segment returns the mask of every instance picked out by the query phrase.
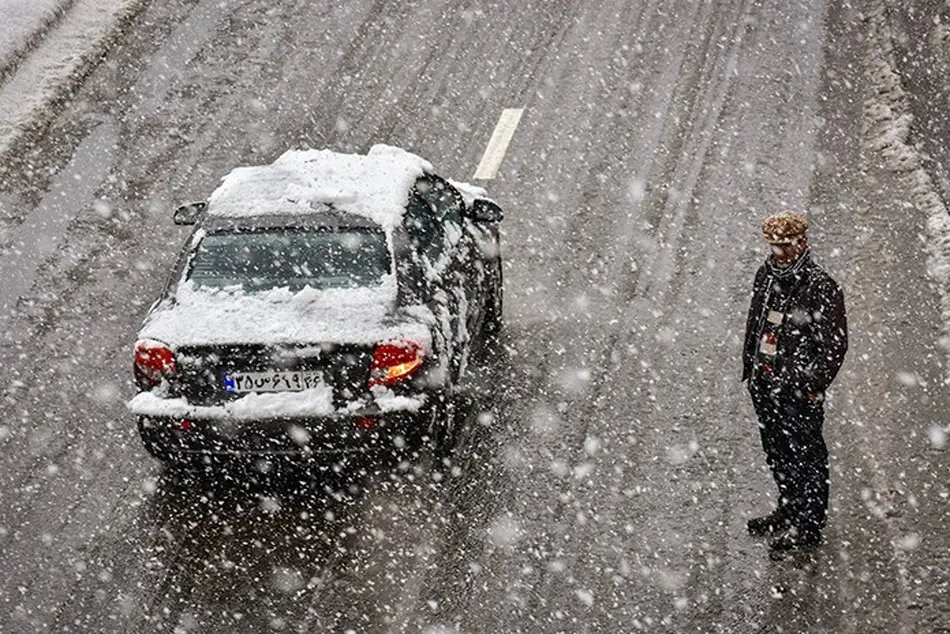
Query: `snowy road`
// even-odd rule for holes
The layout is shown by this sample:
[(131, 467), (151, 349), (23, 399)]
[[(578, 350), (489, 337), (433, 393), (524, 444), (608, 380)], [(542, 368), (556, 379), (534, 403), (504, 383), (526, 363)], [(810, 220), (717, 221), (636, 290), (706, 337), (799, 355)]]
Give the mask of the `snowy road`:
[[(50, 123), (0, 160), (0, 389), (0, 632), (632, 632), (938, 632), (950, 629), (950, 469), (945, 300), (929, 276), (941, 263), (928, 249), (939, 237), (941, 165), (916, 161), (901, 132), (905, 107), (927, 123), (926, 96), (934, 85), (911, 73), (902, 97), (893, 72), (913, 67), (922, 50), (891, 58), (891, 26), (922, 40), (931, 37), (931, 13), (885, 14), (880, 0), (847, 5), (807, 1), (493, 3), (330, 1), (192, 0), (146, 4)], [(174, 204), (204, 197), (234, 165), (269, 161), (290, 146), (364, 151), (374, 141), (403, 146), (431, 159), (446, 173), (472, 180), (500, 115), (511, 108), (524, 111), (489, 191), (505, 207), (506, 347), (472, 383), (465, 412), (472, 425), (453, 471), (403, 470), (365, 462), (307, 479), (285, 472), (252, 484), (238, 471), (218, 484), (165, 474), (143, 451), (124, 405), (132, 393), (130, 349), (141, 318), (157, 294), (184, 234), (169, 221)], [(809, 208), (816, 256), (843, 282), (851, 321), (852, 349), (831, 395), (826, 433), (832, 455), (832, 509), (824, 544), (811, 555), (777, 562), (743, 530), (747, 517), (768, 510), (774, 496), (739, 367), (740, 340), (753, 272), (765, 254), (756, 232), (762, 216), (786, 206)], [(950, 133), (934, 124), (932, 148), (950, 143)], [(950, 65), (939, 45), (925, 53)]]

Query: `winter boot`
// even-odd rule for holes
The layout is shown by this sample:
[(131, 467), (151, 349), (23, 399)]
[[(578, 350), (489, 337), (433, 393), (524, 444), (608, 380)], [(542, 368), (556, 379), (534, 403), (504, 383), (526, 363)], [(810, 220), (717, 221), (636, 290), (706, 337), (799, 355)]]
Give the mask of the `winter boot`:
[(765, 536), (785, 530), (791, 525), (783, 508), (779, 508), (764, 516), (750, 519), (747, 523), (747, 529), (751, 536)]
[(821, 540), (821, 535), (819, 531), (814, 529), (802, 529), (791, 526), (769, 540), (769, 548), (775, 551), (786, 551), (799, 548), (803, 548), (815, 546), (819, 544)]

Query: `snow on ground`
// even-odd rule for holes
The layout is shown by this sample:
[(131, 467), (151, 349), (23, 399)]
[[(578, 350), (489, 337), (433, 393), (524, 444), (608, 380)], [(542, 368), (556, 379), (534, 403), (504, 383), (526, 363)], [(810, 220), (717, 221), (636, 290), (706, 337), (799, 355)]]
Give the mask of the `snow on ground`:
[(11, 150), (19, 139), (34, 126), (50, 116), (54, 104), (81, 82), (119, 32), (125, 19), (137, 10), (144, 0), (0, 0), (0, 140), (0, 156)]
[(0, 16), (2, 16), (3, 27), (0, 31), (0, 76), (5, 75), (8, 69), (15, 64), (17, 59), (23, 57), (58, 19), (69, 9), (74, 0), (0, 0)]
[[(873, 32), (865, 76), (873, 89), (865, 105), (864, 127), (865, 151), (880, 153), (887, 159), (889, 168), (906, 179), (913, 193), (912, 206), (927, 216), (929, 272), (939, 288), (944, 325), (941, 343), (950, 361), (950, 213), (941, 198), (936, 185), (927, 171), (918, 152), (907, 142), (913, 118), (895, 65), (893, 48), (886, 18), (884, 4), (879, 2), (869, 16), (868, 23)], [(950, 386), (950, 362), (943, 381)]]

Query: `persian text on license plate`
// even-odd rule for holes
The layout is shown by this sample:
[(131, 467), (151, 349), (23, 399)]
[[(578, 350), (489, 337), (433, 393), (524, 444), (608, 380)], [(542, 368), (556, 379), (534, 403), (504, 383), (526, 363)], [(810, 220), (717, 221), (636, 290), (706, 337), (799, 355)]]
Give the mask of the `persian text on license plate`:
[(224, 379), (226, 391), (235, 393), (299, 391), (316, 388), (322, 385), (321, 373), (310, 371), (274, 371), (272, 372), (237, 372), (225, 375)]

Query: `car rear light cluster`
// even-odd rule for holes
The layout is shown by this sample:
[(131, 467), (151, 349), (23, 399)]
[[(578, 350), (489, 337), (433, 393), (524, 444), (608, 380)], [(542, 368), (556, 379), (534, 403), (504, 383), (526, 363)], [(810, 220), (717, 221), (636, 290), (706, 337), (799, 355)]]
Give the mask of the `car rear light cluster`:
[(411, 340), (400, 340), (381, 343), (375, 348), (370, 370), (369, 386), (386, 386), (398, 383), (413, 375), (421, 366), (425, 357), (425, 351), (419, 343)]
[(151, 340), (140, 340), (135, 344), (134, 359), (135, 376), (141, 388), (150, 389), (161, 383), (162, 379), (174, 375), (176, 370), (175, 356), (171, 349), (162, 343)]

